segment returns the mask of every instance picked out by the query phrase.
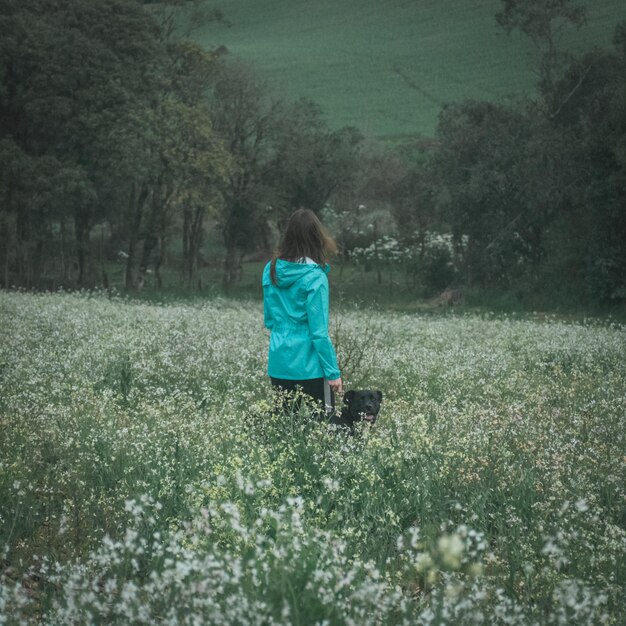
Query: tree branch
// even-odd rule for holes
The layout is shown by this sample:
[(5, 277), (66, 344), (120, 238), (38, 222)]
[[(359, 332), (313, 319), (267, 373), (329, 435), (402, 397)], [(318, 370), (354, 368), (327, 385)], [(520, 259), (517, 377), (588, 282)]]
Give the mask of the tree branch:
[(550, 120), (554, 120), (559, 114), (563, 108), (567, 103), (581, 87), (594, 64), (596, 63), (594, 59), (586, 69), (581, 75), (577, 84), (573, 87), (565, 98), (561, 103), (556, 111), (552, 112), (548, 116)]

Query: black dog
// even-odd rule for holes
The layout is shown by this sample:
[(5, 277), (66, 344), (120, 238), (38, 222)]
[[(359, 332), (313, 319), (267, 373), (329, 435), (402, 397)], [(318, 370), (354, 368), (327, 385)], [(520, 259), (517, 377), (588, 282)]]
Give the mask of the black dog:
[(345, 393), (343, 398), (344, 404), (339, 415), (335, 414), (330, 418), (330, 423), (346, 427), (353, 433), (355, 424), (362, 420), (373, 426), (378, 416), (383, 396), (382, 392), (378, 390), (365, 390), (352, 390)]

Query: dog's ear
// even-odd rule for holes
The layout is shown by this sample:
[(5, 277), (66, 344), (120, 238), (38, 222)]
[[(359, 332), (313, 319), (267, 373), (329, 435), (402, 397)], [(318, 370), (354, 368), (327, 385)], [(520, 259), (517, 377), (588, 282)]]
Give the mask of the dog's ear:
[(343, 398), (344, 403), (349, 405), (352, 401), (354, 397), (355, 392), (352, 390), (345, 392)]
[(382, 403), (383, 397), (382, 391), (379, 390), (375, 393), (377, 393), (379, 403)]

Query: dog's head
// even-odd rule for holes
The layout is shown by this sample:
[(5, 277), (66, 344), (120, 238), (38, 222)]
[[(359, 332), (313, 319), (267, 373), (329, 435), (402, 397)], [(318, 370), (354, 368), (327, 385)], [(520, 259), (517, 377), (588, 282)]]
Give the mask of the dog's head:
[(343, 409), (342, 413), (349, 421), (354, 422), (361, 420), (365, 421), (371, 424), (375, 423), (379, 413), (383, 395), (381, 391), (377, 390), (369, 390), (352, 390), (345, 392), (343, 400), (345, 405)]

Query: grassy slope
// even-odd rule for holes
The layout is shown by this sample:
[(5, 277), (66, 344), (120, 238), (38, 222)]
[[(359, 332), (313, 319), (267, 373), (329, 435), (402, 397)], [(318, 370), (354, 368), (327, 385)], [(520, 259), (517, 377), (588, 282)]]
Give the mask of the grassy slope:
[[(509, 37), (496, 26), (494, 16), (501, 6), (496, 0), (216, 0), (215, 5), (223, 10), (231, 26), (211, 24), (196, 36), (208, 46), (226, 45), (233, 54), (254, 61), (267, 78), (290, 97), (306, 96), (321, 104), (333, 126), (355, 125), (367, 134), (380, 137), (412, 133), (433, 134), (440, 105), (465, 98), (495, 99), (532, 90), (534, 82), (528, 42), (518, 37)], [(589, 22), (583, 30), (570, 36), (568, 44), (583, 51), (595, 44), (604, 47), (610, 47), (615, 24), (626, 17), (626, 4), (621, 0), (595, 0), (588, 3)]]

